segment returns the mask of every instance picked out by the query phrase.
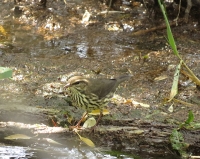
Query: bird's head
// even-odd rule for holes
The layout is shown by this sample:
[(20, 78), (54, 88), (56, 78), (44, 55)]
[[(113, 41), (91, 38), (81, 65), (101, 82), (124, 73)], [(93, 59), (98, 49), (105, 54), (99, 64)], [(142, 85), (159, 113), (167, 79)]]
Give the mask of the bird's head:
[(65, 89), (70, 88), (68, 89), (73, 88), (77, 90), (80, 91), (86, 90), (85, 89), (89, 82), (88, 79), (87, 79), (82, 76), (74, 76), (72, 77), (68, 80), (66, 85), (64, 87)]

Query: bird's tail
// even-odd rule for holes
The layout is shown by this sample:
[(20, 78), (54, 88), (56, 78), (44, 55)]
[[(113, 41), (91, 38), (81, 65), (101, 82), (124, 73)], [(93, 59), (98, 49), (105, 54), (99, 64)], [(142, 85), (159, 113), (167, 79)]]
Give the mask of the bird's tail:
[(121, 75), (123, 76), (118, 76), (120, 77), (116, 78), (118, 84), (119, 82), (119, 84), (131, 78), (132, 77), (134, 76), (131, 75)]

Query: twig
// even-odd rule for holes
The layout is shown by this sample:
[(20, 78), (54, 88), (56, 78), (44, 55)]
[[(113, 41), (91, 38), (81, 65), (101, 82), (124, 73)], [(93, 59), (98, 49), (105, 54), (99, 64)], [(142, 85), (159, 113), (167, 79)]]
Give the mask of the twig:
[[(131, 35), (137, 36), (146, 34), (150, 32), (152, 32), (158, 30), (166, 29), (166, 25), (162, 25), (160, 26), (151, 28), (147, 30), (140, 30), (136, 32), (135, 32)], [(176, 26), (176, 22), (173, 22), (169, 25), (172, 26)], [(178, 21), (180, 22), (183, 20)]]

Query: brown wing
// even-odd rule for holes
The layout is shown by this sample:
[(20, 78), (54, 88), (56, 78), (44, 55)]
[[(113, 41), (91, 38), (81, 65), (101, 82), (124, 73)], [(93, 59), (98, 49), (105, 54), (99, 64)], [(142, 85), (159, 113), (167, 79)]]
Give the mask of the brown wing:
[(88, 82), (87, 81), (88, 86), (86, 92), (88, 93), (92, 93), (98, 96), (100, 100), (102, 98), (103, 98), (110, 93), (114, 93), (116, 90), (116, 89), (120, 83), (124, 82), (124, 81), (129, 79), (133, 76), (131, 75), (124, 75), (122, 76), (121, 76), (115, 79), (91, 79), (87, 80)]
[(102, 98), (103, 98), (110, 93), (115, 91), (116, 89), (117, 80), (115, 79), (93, 79), (88, 83), (88, 87), (87, 92), (90, 92), (98, 96), (100, 100)]

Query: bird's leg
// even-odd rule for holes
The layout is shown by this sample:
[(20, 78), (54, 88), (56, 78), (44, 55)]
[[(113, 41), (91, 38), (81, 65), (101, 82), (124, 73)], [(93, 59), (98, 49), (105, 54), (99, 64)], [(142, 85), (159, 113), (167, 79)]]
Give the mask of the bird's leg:
[(83, 116), (75, 126), (70, 126), (71, 130), (72, 129), (76, 128), (79, 129), (82, 127), (80, 125), (81, 123), (88, 114), (88, 112), (86, 112)]
[(97, 120), (96, 124), (93, 126), (97, 126), (100, 120), (103, 116), (103, 112), (101, 111), (100, 110), (100, 114), (98, 119)]

